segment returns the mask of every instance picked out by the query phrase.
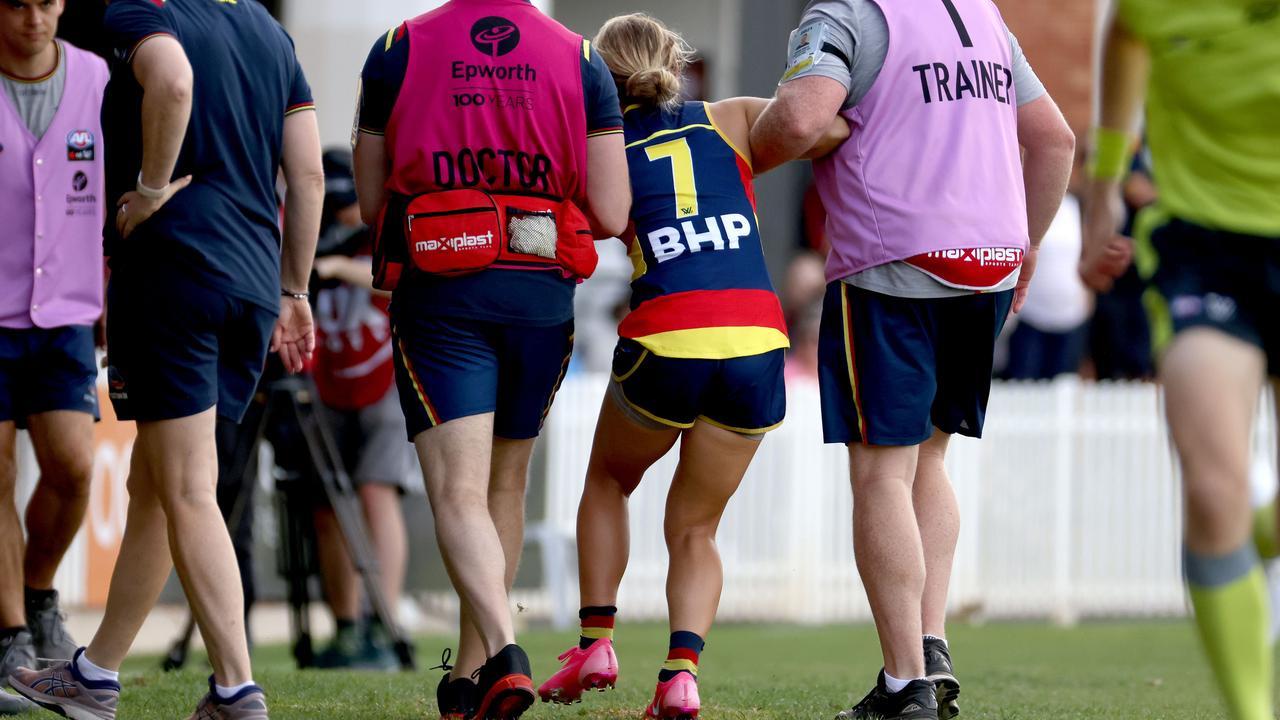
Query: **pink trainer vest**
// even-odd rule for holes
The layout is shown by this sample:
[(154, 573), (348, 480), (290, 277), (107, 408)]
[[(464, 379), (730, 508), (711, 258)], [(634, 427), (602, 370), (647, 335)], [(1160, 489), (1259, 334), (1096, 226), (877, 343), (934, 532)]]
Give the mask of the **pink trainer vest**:
[(102, 235), (105, 208), (115, 209), (104, 193), (101, 104), (108, 73), (105, 61), (68, 43), (59, 43), (66, 66), (65, 87), (51, 124), (41, 138), (34, 138), (4, 92), (0, 91), (0, 290), (0, 327), (17, 329), (92, 324), (101, 316), (103, 299), (103, 260)]
[(814, 163), (818, 191), (828, 212), (827, 231), (831, 246), (827, 267), (828, 281), (846, 278), (865, 269), (935, 251), (989, 248), (1027, 248), (1028, 242), (1026, 207), (1017, 134), (1017, 104), (1012, 84), (1010, 43), (1001, 17), (992, 0), (875, 0), (886, 17), (891, 41), (882, 71), (862, 102), (842, 114), (851, 122), (852, 136), (835, 154)]
[(585, 208), (586, 148), (587, 131), (581, 63), (586, 52), (582, 36), (574, 34), (524, 0), (452, 0), (440, 8), (408, 21), (410, 56), (406, 77), (387, 127), (386, 140), (392, 168), (388, 189), (404, 195), (461, 188), (543, 195), (570, 200)]

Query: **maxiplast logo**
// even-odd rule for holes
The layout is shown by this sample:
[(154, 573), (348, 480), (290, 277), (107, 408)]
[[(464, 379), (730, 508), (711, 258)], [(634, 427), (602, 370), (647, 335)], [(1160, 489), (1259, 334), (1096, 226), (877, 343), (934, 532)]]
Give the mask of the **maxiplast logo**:
[(419, 253), (450, 251), (461, 251), (477, 249), (488, 249), (494, 246), (494, 236), (492, 231), (473, 234), (466, 232), (454, 237), (444, 237), (437, 239), (418, 241), (414, 243), (414, 252)]
[(482, 54), (495, 58), (505, 55), (516, 49), (520, 40), (520, 32), (517, 26), (511, 21), (505, 18), (497, 16), (490, 16), (481, 19), (472, 26), (470, 34), (473, 45)]

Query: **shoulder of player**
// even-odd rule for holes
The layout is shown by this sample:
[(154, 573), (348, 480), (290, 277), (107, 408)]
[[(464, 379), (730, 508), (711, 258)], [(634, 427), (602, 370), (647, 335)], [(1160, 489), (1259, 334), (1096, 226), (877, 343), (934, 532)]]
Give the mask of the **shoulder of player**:
[(807, 5), (803, 14), (802, 24), (808, 24), (825, 21), (851, 30), (857, 27), (863, 15), (868, 10), (867, 6), (875, 4), (873, 0), (815, 0)]
[(373, 54), (381, 53), (386, 54), (407, 48), (410, 42), (409, 21), (399, 23), (377, 37), (373, 45)]
[[(101, 57), (96, 54), (80, 48), (64, 40), (58, 40), (64, 58), (63, 62), (68, 62), (68, 71), (70, 71), (70, 62), (78, 65), (81, 71), (95, 79), (96, 84), (105, 85), (110, 73), (107, 62)], [(71, 60), (74, 56), (75, 60)]]

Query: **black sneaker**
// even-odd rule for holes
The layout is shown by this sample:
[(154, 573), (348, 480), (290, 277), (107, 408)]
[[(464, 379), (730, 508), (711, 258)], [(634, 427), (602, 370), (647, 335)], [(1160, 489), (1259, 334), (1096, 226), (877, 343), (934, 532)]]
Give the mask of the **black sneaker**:
[(505, 647), (496, 655), (488, 660), (472, 677), (478, 677), (476, 695), (479, 700), (477, 711), (473, 717), (477, 720), (516, 720), (533, 705), (537, 698), (531, 678), (531, 667), (527, 654), (518, 646), (513, 644)]
[(868, 695), (850, 710), (841, 712), (836, 716), (836, 720), (938, 720), (939, 716), (936, 702), (934, 685), (926, 680), (913, 680), (904, 689), (897, 693), (889, 693), (885, 687), (884, 672), (880, 672), (876, 685)]
[(469, 720), (474, 717), (476, 708), (476, 685), (470, 678), (450, 679), (453, 667), (450, 663), (452, 652), (451, 648), (447, 648), (443, 651), (441, 664), (430, 669), (438, 669), (446, 671), (437, 688), (437, 699), (441, 720)]
[(923, 644), (927, 679), (934, 684), (940, 720), (951, 720), (960, 714), (960, 710), (957, 699), (960, 694), (960, 684), (955, 676), (948, 646), (944, 639), (926, 638)]

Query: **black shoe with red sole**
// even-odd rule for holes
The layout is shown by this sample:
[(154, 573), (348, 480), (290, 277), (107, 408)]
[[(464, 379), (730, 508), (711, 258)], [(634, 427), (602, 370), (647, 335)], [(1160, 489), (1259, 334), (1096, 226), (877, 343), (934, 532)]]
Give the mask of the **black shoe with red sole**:
[(537, 698), (531, 675), (531, 667), (527, 654), (518, 646), (513, 644), (505, 647), (496, 655), (488, 660), (478, 673), (477, 695), (480, 699), (478, 708), (474, 716), (475, 720), (517, 720), (533, 705)]

